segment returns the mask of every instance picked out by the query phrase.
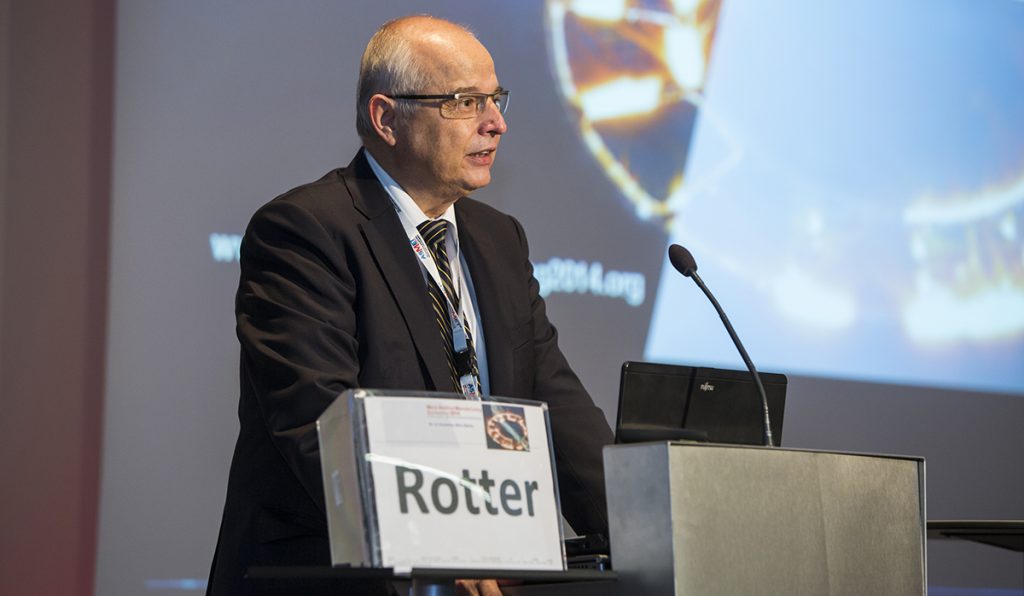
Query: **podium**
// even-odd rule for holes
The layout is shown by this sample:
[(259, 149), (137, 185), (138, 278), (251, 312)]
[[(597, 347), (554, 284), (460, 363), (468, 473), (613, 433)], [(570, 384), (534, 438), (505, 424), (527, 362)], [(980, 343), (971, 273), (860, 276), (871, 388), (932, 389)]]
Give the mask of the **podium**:
[(925, 541), (924, 462), (921, 458), (705, 444), (664, 442), (605, 447), (604, 457), (609, 513), (612, 562), (621, 588), (637, 594), (690, 596), (746, 594), (826, 595), (835, 596), (874, 594), (923, 596), (926, 592)]
[[(683, 442), (664, 442), (607, 446), (604, 455), (613, 572), (566, 570), (563, 557), (545, 406), (514, 400), (491, 404), (453, 400), (422, 399), (423, 395), (381, 396), (362, 390), (343, 396), (319, 420), (321, 459), (334, 568), (250, 568), (249, 578), (258, 582), (324, 581), (341, 587), (356, 580), (404, 580), (410, 594), (454, 594), (453, 578), (509, 578), (542, 584), (508, 587), (507, 594), (654, 595), (693, 596), (752, 594), (799, 596), (926, 595), (924, 465), (922, 458)], [(492, 544), (478, 541), (469, 554), (447, 545), (500, 536), (500, 565), (486, 565), (498, 555), (476, 556)], [(503, 482), (484, 485), (484, 470)], [(486, 520), (489, 531), (479, 531), (473, 520)], [(503, 436), (492, 420), (507, 424)], [(536, 558), (547, 549), (553, 553), (545, 559)], [(432, 558), (444, 549), (446, 559)], [(516, 482), (528, 488), (517, 492)]]

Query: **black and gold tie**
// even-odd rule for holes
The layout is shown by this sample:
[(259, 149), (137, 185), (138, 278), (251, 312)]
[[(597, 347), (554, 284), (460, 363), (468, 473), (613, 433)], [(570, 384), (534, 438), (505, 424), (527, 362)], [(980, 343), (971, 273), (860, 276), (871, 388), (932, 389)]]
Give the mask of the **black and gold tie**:
[[(442, 287), (439, 288), (433, 277), (427, 276), (428, 290), (438, 327), (441, 334), (453, 383), (457, 391), (461, 392), (460, 373), (456, 361), (451, 324), (445, 298), (450, 302), (456, 313), (460, 313), (459, 304), (459, 297), (453, 282), (450, 263), (447, 254), (446, 241), (448, 230), (448, 222), (442, 219), (424, 221), (417, 228), (430, 251), (437, 268)], [(467, 341), (468, 357), (468, 367), (475, 377), (479, 379), (478, 366), (469, 329), (464, 326)]]

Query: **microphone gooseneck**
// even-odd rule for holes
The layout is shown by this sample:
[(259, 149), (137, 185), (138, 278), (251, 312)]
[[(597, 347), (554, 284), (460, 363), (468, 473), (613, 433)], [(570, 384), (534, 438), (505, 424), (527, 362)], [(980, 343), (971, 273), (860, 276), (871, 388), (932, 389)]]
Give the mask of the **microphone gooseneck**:
[(774, 447), (771, 430), (767, 397), (759, 375), (754, 365), (742, 344), (723, 309), (697, 273), (697, 266), (695, 260), (690, 251), (678, 244), (672, 244), (669, 248), (668, 253), (669, 259), (674, 268), (686, 277), (690, 277), (704, 293), (715, 308), (727, 331), (752, 376), (760, 395), (763, 409), (764, 439), (764, 444), (769, 447)]

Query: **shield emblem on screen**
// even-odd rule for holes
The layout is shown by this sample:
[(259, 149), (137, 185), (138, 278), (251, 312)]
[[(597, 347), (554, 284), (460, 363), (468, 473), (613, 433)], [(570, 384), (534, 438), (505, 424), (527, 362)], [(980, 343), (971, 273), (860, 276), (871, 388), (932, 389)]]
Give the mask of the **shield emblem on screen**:
[(684, 172), (710, 66), (711, 51), (720, 10), (720, 0), (605, 0), (548, 0), (546, 7), (550, 59), (562, 94), (583, 142), (609, 178), (633, 206), (639, 219), (662, 218), (668, 223), (685, 201)]

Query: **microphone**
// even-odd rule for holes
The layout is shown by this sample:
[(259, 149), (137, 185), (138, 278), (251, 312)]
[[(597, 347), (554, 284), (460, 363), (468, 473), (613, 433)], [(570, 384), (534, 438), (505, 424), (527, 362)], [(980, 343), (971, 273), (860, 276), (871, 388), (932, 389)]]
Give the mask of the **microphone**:
[(708, 298), (713, 305), (752, 376), (760, 395), (763, 409), (764, 444), (769, 447), (774, 447), (772, 438), (767, 397), (758, 373), (724, 311), (718, 302), (697, 273), (697, 265), (693, 256), (685, 247), (673, 243), (668, 250), (669, 259), (674, 268), (683, 275), (692, 279)]

